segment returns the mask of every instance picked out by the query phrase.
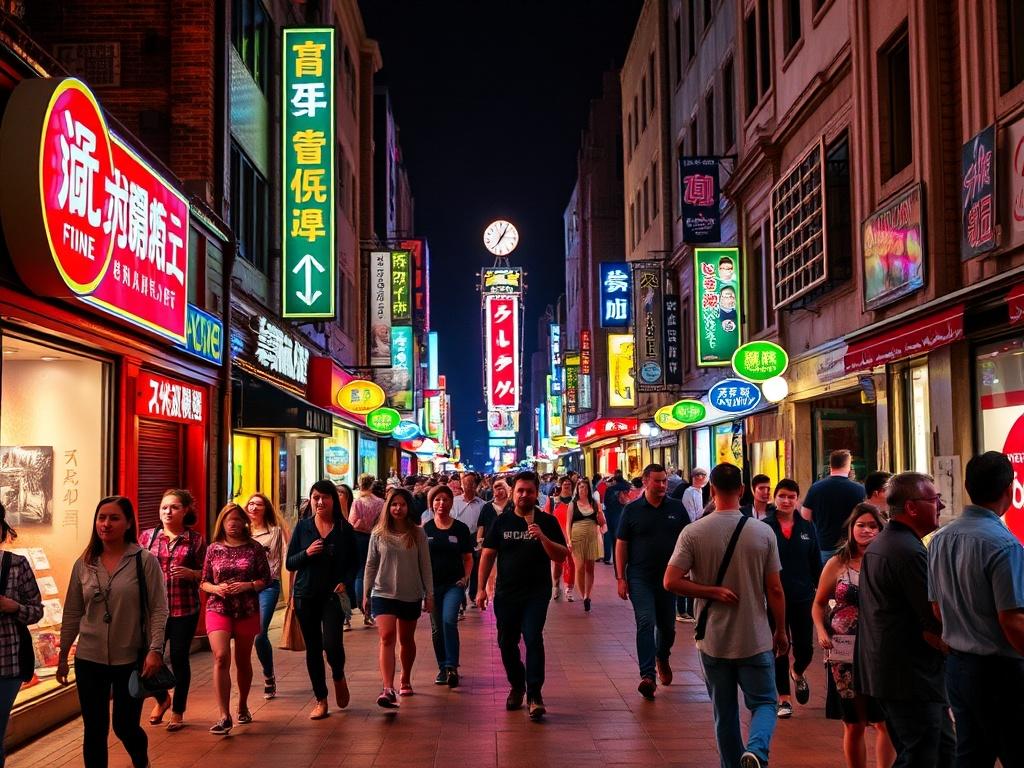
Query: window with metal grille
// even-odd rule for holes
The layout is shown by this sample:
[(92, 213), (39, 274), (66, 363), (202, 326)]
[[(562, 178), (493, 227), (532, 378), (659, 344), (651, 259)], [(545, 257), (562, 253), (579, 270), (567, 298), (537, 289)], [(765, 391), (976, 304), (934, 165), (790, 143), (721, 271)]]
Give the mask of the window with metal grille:
[(775, 307), (782, 307), (821, 284), (828, 278), (825, 254), (824, 221), (823, 142), (817, 144), (772, 191), (772, 234), (775, 287)]

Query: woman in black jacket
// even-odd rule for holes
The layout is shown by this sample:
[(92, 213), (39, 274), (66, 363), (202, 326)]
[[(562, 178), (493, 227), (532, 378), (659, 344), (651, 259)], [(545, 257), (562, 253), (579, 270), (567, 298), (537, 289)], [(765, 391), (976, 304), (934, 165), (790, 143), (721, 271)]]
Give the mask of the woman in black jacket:
[(311, 515), (297, 522), (289, 544), (285, 568), (295, 573), (292, 586), (295, 612), (298, 619), (306, 648), (307, 669), (316, 699), (316, 704), (308, 717), (315, 720), (326, 718), (328, 711), (324, 653), (331, 668), (338, 707), (343, 709), (348, 705), (350, 696), (344, 672), (345, 658), (343, 643), (344, 610), (341, 599), (355, 575), (357, 557), (354, 530), (345, 518), (337, 489), (330, 480), (320, 480), (311, 487), (309, 503)]

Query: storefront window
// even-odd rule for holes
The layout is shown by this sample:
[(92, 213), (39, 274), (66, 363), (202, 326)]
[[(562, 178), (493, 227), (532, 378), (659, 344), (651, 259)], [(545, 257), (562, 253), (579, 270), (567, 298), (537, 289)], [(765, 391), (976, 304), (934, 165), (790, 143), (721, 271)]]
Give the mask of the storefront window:
[(20, 690), (15, 704), (23, 703), (57, 688), (55, 675), (65, 594), (73, 565), (89, 541), (96, 503), (109, 492), (109, 467), (111, 364), (58, 348), (6, 334), (0, 338), (3, 353), (0, 382), (0, 497), (7, 512), (7, 521), (17, 530), (18, 538), (9, 545), (12, 552), (25, 556), (32, 566), (40, 588), (45, 611), (42, 621), (30, 628), (36, 659), (35, 676)]
[(715, 464), (729, 463), (742, 469), (744, 456), (743, 439), (743, 426), (741, 421), (723, 423), (714, 426), (715, 456)]
[(842, 449), (850, 450), (853, 456), (852, 467), (855, 479), (863, 480), (867, 474), (875, 469), (875, 445), (876, 441), (875, 404), (863, 403), (861, 390), (834, 396), (817, 401), (812, 404), (812, 457), (815, 479), (827, 476), (829, 472), (829, 456), (832, 451)]
[(358, 439), (359, 443), (359, 465), (360, 473), (366, 473), (374, 476), (378, 476), (378, 444), (376, 439), (360, 434)]
[(244, 505), (253, 493), (259, 492), (269, 496), (277, 507), (280, 503), (275, 491), (277, 486), (277, 477), (273, 437), (240, 433), (234, 433), (232, 439), (233, 472), (232, 483), (232, 501)]
[(694, 460), (693, 466), (688, 468), (687, 475), (694, 467), (700, 467), (709, 470), (713, 467), (711, 451), (711, 431), (709, 427), (698, 428), (692, 431), (692, 447), (691, 454)]
[(892, 401), (892, 437), (894, 468), (896, 472), (911, 471), (931, 474), (930, 421), (927, 360), (923, 359), (892, 368), (891, 379)]
[(758, 442), (750, 444), (750, 469), (751, 477), (758, 474), (767, 475), (771, 480), (773, 491), (779, 480), (785, 476), (785, 441), (772, 441)]
[(308, 497), (310, 488), (317, 480), (321, 479), (320, 468), (320, 439), (314, 438), (296, 438), (294, 447), (295, 461), (295, 488), (294, 495), (300, 508)]
[(325, 477), (336, 483), (345, 483), (352, 487), (355, 481), (354, 442), (354, 431), (341, 426), (335, 421), (333, 429), (332, 437), (324, 439), (324, 459)]
[(1008, 455), (1016, 474), (1012, 504), (1005, 517), (1006, 523), (1019, 539), (1024, 540), (1024, 341), (1016, 339), (980, 347), (976, 359), (976, 387), (979, 399), (981, 451), (995, 450)]

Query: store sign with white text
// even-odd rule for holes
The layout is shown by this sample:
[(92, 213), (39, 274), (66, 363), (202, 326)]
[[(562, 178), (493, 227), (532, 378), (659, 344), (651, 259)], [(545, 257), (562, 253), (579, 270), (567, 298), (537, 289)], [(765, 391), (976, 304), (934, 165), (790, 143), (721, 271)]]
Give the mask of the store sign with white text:
[(259, 365), (268, 371), (303, 385), (307, 383), (310, 350), (265, 317), (261, 316), (257, 318), (255, 360)]
[(203, 423), (205, 415), (205, 399), (203, 389), (194, 385), (143, 371), (138, 376), (136, 386), (136, 412), (138, 416), (189, 424)]

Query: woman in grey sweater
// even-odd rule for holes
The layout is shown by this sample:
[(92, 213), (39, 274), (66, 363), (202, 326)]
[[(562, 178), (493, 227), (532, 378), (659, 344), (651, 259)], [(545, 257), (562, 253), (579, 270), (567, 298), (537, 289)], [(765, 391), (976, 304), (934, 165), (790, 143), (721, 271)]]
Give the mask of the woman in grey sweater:
[(363, 583), (373, 586), (370, 595), (364, 599), (363, 613), (373, 613), (380, 636), (379, 662), (382, 679), (382, 691), (376, 702), (383, 708), (397, 708), (398, 700), (394, 687), (396, 638), (400, 646), (401, 674), (400, 696), (412, 696), (411, 673), (416, 654), (414, 634), (421, 609), (430, 612), (433, 606), (433, 586), (428, 544), (424, 533), (419, 526), (412, 496), (405, 488), (391, 488), (385, 500), (385, 504), (371, 534)]

